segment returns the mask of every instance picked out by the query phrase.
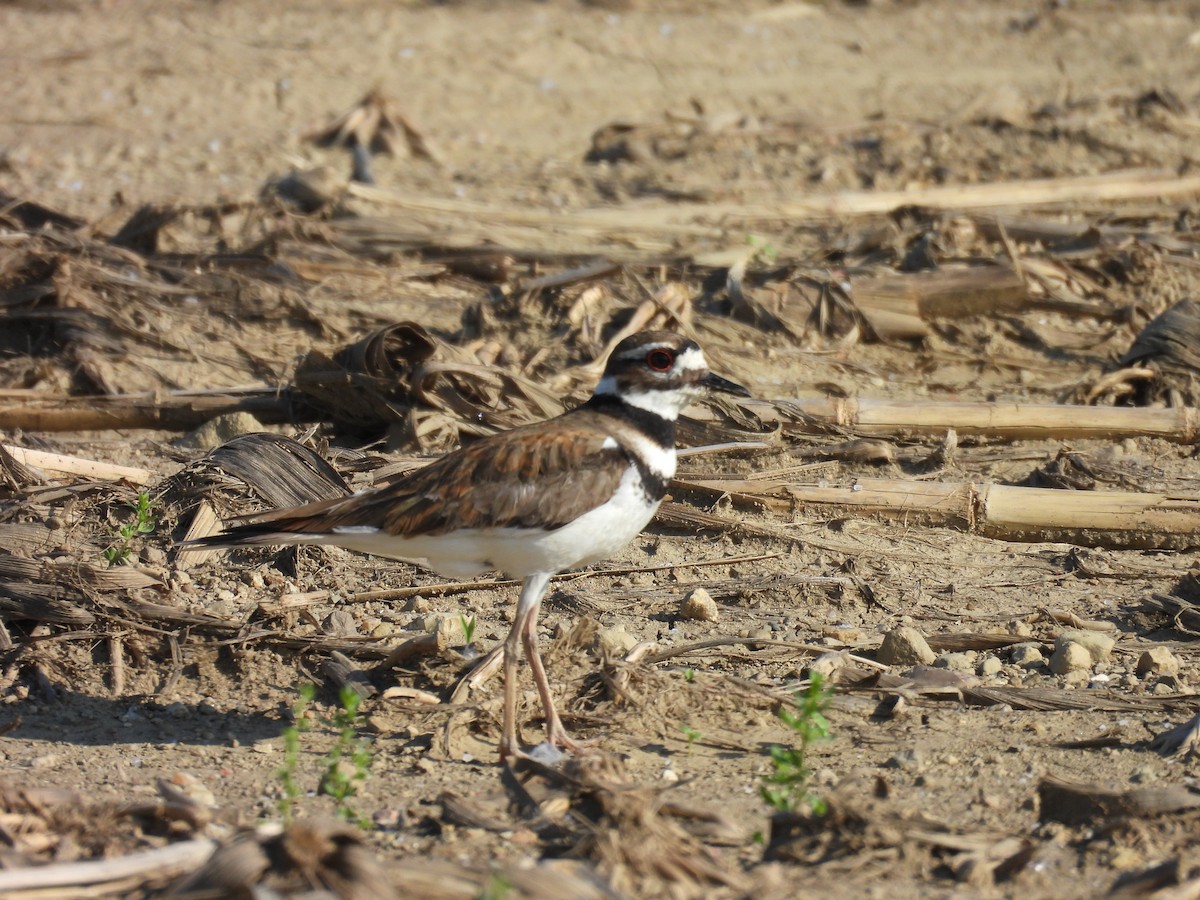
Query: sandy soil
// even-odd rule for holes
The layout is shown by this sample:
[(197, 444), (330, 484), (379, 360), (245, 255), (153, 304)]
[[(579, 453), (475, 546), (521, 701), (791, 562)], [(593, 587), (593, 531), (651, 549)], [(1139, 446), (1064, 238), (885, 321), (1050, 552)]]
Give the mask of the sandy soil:
[[(604, 568), (554, 590), (541, 620), (548, 665), (571, 728), (620, 761), (627, 784), (721, 814), (720, 828), (655, 832), (654, 839), (725, 874), (717, 879), (654, 870), (563, 825), (554, 833), (513, 811), (495, 759), (499, 692), (494, 684), (462, 707), (445, 702), (475, 647), (405, 662), (382, 683), (431, 691), (442, 703), (367, 701), (375, 760), (352, 805), (371, 822), (362, 837), (403, 889), (406, 864), (439, 860), (477, 874), (494, 897), (535, 864), (570, 856), (625, 895), (1096, 896), (1126, 878), (1169, 864), (1145, 892), (1196, 877), (1195, 813), (1060, 816), (1038, 796), (1048, 776), (1112, 788), (1196, 787), (1200, 761), (1152, 753), (1149, 738), (1200, 708), (1195, 638), (1145, 603), (1180, 588), (1194, 552), (1008, 542), (910, 522), (774, 512), (681, 493), (676, 499), (736, 518), (745, 527), (713, 531), (659, 524)], [(111, 234), (140, 206), (252, 200), (271, 177), (323, 163), (347, 170), (347, 157), (303, 139), (378, 85), (435, 149), (438, 161), (377, 157), (378, 186), (399, 193), (552, 211), (674, 202), (769, 204), (834, 190), (891, 190), (1156, 168), (1192, 173), (1200, 124), (1200, 4), (1188, 2), (748, 4), (646, 2), (225, 3), (23, 1), (0, 4), (0, 48), (10, 76), (0, 97), (0, 189), (83, 219), (96, 234)], [(155, 796), (157, 779), (184, 781), (216, 808), (216, 837), (276, 816), (286, 727), (300, 681), (325, 682), (321, 636), (404, 636), (474, 615), (476, 648), (491, 648), (510, 622), (513, 588), (487, 584), (389, 600), (363, 596), (372, 589), (441, 584), (429, 573), (336, 550), (215, 560), (178, 572), (167, 522), (136, 544), (142, 568), (164, 578), (157, 602), (246, 624), (223, 638), (185, 627), (124, 631), (122, 683), (112, 680), (112, 626), (92, 633), (5, 616), (16, 648), (2, 652), (0, 766), (6, 786), (77, 789), (97, 804)], [(779, 329), (721, 331), (715, 306), (698, 320), (724, 370), (767, 399), (827, 394), (915, 399), (1066, 401), (1120, 355), (1147, 318), (1197, 293), (1197, 255), (1131, 244), (1090, 275), (1115, 313), (1103, 319), (1052, 309), (938, 323), (923, 341), (798, 343)], [(126, 391), (286, 381), (304, 349), (332, 350), (372, 326), (413, 318), (450, 342), (487, 287), (463, 278), (420, 280), (404, 253), (372, 268), (313, 277), (302, 311), (285, 304), (212, 316), (192, 356), (114, 354), (105, 368)], [(813, 789), (833, 802), (837, 818), (765, 853), (771, 813), (758, 796), (772, 744), (791, 740), (775, 713), (819, 649), (873, 656), (882, 635), (904, 624), (924, 632), (957, 686), (1045, 688), (1057, 698), (1044, 710), (982, 705), (910, 685), (897, 709), (879, 710), (886, 687), (841, 685), (828, 714), (832, 736), (812, 750)], [(962, 442), (959, 455), (938, 465), (938, 439), (898, 438), (893, 463), (831, 462), (817, 476), (848, 485), (857, 477), (1021, 483), (1068, 448), (1109, 477), (1097, 489), (1195, 493), (1194, 446), (1165, 440)], [(880, 227), (875, 264), (898, 264), (924, 232), (901, 214), (868, 222), (831, 220), (764, 233), (779, 258), (814, 271), (843, 264)], [(193, 455), (172, 445), (177, 433), (5, 433), (4, 440), (172, 474)], [(1078, 678), (1017, 661), (1012, 647), (936, 640), (939, 635), (1009, 635), (1050, 649), (1071, 616), (1110, 627), (1117, 649)], [(4, 523), (49, 521), (103, 546), (134, 490), (1, 500)], [(568, 340), (554, 312), (528, 310), (480, 325), (528, 365), (548, 337), (555, 366), (586, 363), (586, 342)], [(1195, 197), (1052, 208), (1056, 221), (1174, 222), (1174, 238), (1195, 247)], [(71, 359), (34, 365), (6, 342), (2, 389), (80, 388)], [(31, 855), (42, 861), (131, 852), (164, 839), (133, 826)], [(792, 438), (771, 453), (695, 460), (691, 473), (728, 475), (813, 461)], [(594, 131), (617, 121), (644, 126), (631, 160), (587, 162)], [(316, 720), (304, 736), (297, 779), (314, 793), (334, 735)], [(720, 637), (737, 640), (649, 665), (624, 666), (610, 657), (644, 639), (665, 650)], [(718, 601), (718, 622), (682, 619), (679, 601), (700, 586)], [(1178, 672), (1136, 671), (1143, 651), (1168, 647)], [(955, 255), (956, 219), (930, 228), (936, 254)], [(487, 813), (484, 824), (456, 819), (448, 795)], [(612, 310), (644, 299), (626, 281), (607, 298)], [(301, 797), (304, 816), (332, 815), (330, 797)], [(704, 126), (681, 141), (671, 122), (702, 116)], [(620, 834), (629, 821), (609, 807), (600, 827)], [(540, 729), (530, 695), (524, 732)], [(1061, 698), (1104, 697), (1066, 710)], [(678, 278), (699, 291), (700, 268)], [(294, 635), (291, 648), (261, 635)], [(957, 836), (922, 842), (921, 830)], [(334, 432), (335, 447), (363, 444)], [(553, 897), (547, 886), (511, 889)]]

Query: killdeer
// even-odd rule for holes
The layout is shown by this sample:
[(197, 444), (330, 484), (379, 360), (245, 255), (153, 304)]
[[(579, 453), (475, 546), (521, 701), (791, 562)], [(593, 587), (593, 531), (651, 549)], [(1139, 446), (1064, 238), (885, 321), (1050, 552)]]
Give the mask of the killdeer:
[(552, 575), (614, 555), (647, 525), (663, 498), (676, 467), (675, 434), (677, 417), (691, 402), (713, 390), (748, 397), (747, 389), (711, 372), (697, 343), (674, 333), (657, 331), (635, 334), (616, 345), (591, 398), (580, 407), (545, 422), (527, 425), (474, 442), (389, 485), (303, 506), (254, 515), (195, 543), (220, 548), (283, 544), (332, 544), (360, 552), (418, 563), (448, 577), (463, 578), (494, 569), (523, 580), (513, 625), (503, 645), (504, 693), (500, 759), (524, 755), (518, 741), (515, 715), (518, 653), (524, 647), (544, 710), (547, 741), (553, 746), (576, 752), (579, 748), (562, 726), (537, 646), (536, 618)]

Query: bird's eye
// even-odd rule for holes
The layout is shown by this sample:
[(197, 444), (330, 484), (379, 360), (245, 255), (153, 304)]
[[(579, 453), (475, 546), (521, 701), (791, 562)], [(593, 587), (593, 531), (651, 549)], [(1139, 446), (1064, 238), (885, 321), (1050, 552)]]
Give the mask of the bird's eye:
[(668, 371), (672, 366), (674, 362), (674, 356), (669, 350), (663, 349), (656, 349), (651, 351), (647, 354), (646, 361), (647, 365), (652, 369), (656, 371), (663, 372)]

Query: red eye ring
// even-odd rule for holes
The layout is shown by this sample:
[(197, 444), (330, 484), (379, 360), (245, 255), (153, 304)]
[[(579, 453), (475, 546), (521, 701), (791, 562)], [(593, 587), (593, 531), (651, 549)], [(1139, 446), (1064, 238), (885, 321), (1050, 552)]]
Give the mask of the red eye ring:
[(674, 356), (668, 349), (658, 348), (648, 352), (646, 359), (646, 363), (653, 371), (664, 372), (670, 370), (674, 363)]

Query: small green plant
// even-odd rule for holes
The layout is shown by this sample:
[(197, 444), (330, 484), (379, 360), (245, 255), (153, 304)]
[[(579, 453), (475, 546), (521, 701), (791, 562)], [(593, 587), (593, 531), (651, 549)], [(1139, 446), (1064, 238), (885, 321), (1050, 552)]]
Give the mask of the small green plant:
[(464, 646), (470, 646), (473, 642), (473, 637), (475, 632), (477, 621), (475, 616), (460, 615), (459, 617), (464, 637)]
[(778, 255), (778, 249), (765, 238), (759, 235), (753, 234), (749, 234), (746, 238), (746, 243), (755, 249), (755, 255), (759, 256), (768, 261), (773, 261)]
[(283, 763), (276, 773), (282, 788), (282, 794), (277, 803), (277, 808), (285, 825), (290, 825), (294, 819), (296, 804), (302, 793), (296, 778), (300, 749), (300, 735), (311, 727), (306, 713), (315, 696), (315, 686), (309, 682), (299, 686), (299, 697), (292, 707), (293, 722), (283, 729), (285, 757)]
[(512, 895), (513, 885), (502, 873), (493, 873), (489, 878), (478, 895), (478, 900), (506, 900)]
[(832, 690), (825, 686), (823, 677), (814, 673), (807, 688), (793, 697), (792, 708), (781, 707), (778, 714), (781, 721), (797, 735), (797, 742), (792, 746), (772, 745), (769, 750), (773, 771), (764, 777), (760, 790), (761, 797), (769, 805), (781, 812), (793, 811), (801, 804), (807, 805), (814, 813), (821, 814), (827, 810), (825, 802), (808, 787), (812, 772), (807, 759), (808, 749), (816, 742), (828, 738), (830, 727), (824, 713), (832, 698)]
[(337, 740), (326, 759), (326, 768), (320, 783), (321, 791), (336, 800), (338, 817), (364, 828), (370, 828), (370, 821), (356, 813), (348, 800), (358, 793), (359, 786), (366, 780), (374, 760), (370, 739), (358, 736), (357, 732), (366, 717), (360, 712), (361, 697), (352, 687), (344, 686), (340, 693), (341, 706), (330, 719), (323, 720), (325, 724), (337, 730)]
[(683, 670), (683, 675), (685, 682), (692, 684), (695, 680), (695, 669), (690, 667)]
[[(320, 792), (332, 797), (337, 804), (336, 813), (338, 817), (364, 828), (370, 827), (370, 821), (357, 814), (349, 802), (369, 775), (374, 759), (370, 740), (357, 735), (364, 718), (359, 694), (350, 687), (344, 687), (340, 694), (341, 707), (330, 717), (320, 716), (316, 719), (321, 725), (336, 730), (337, 737), (334, 745), (327, 755), (319, 786)], [(299, 689), (299, 696), (292, 708), (293, 722), (283, 729), (285, 757), (276, 774), (283, 789), (277, 807), (285, 825), (291, 824), (295, 817), (297, 803), (303, 792), (297, 779), (302, 734), (312, 728), (307, 712), (315, 697), (316, 689), (313, 684), (302, 684)]]
[(131, 520), (119, 526), (114, 534), (115, 540), (102, 552), (105, 559), (111, 566), (125, 562), (132, 553), (134, 540), (141, 536), (152, 533), (155, 529), (156, 523), (153, 513), (154, 505), (148, 493), (144, 492), (138, 494), (135, 502), (127, 504), (134, 516)]
[(679, 727), (687, 741), (688, 747), (688, 755), (691, 756), (695, 742), (699, 740), (702, 736), (700, 731), (686, 724)]

